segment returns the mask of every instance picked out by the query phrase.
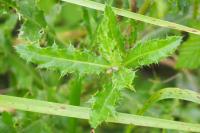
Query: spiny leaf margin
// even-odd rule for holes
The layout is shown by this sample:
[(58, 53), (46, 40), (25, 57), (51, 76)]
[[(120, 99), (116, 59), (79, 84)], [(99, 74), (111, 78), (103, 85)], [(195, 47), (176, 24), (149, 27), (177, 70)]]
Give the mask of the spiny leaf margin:
[(80, 74), (98, 74), (105, 71), (110, 67), (106, 60), (91, 53), (84, 51), (80, 51), (76, 50), (73, 48), (64, 49), (53, 47), (55, 46), (50, 47), (42, 48), (36, 45), (19, 45), (15, 47), (17, 52), (21, 57), (29, 62), (31, 62), (38, 65), (39, 68), (44, 68), (52, 70), (56, 70), (60, 72), (62, 77), (68, 73), (72, 73), (77, 72)]
[(96, 93), (95, 97), (93, 98), (94, 102), (92, 106), (92, 111), (90, 114), (90, 126), (91, 124), (92, 128), (95, 128), (108, 118), (108, 117), (113, 116), (115, 117), (116, 112), (115, 110), (116, 106), (119, 101), (121, 97), (121, 93), (122, 89), (126, 88), (130, 88), (133, 89), (132, 84), (133, 81), (135, 77), (135, 71), (125, 68), (120, 68), (117, 72), (113, 72), (112, 75), (111, 82), (106, 83), (103, 87), (103, 90), (100, 91)]
[(165, 38), (167, 39), (162, 39), (152, 40), (142, 43), (138, 43), (135, 47), (128, 51), (128, 53), (123, 64), (126, 66), (136, 68), (146, 65), (149, 65), (153, 63), (159, 62), (160, 60), (165, 58), (172, 54), (181, 43), (182, 38), (178, 36), (172, 36), (170, 37)]

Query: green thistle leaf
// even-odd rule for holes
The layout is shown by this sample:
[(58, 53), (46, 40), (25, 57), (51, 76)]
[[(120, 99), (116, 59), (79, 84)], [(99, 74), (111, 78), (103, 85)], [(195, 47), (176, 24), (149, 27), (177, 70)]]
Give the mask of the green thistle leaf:
[(110, 115), (114, 115), (115, 113), (115, 106), (120, 97), (120, 92), (117, 87), (113, 87), (111, 83), (106, 83), (108, 84), (105, 84), (102, 91), (98, 92), (97, 93), (95, 96), (94, 100), (95, 100), (93, 105), (92, 107), (92, 111), (90, 115), (90, 124), (92, 128), (95, 128), (108, 118)]
[(103, 71), (104, 71), (110, 67), (106, 61), (104, 59), (93, 54), (88, 52), (84, 52), (78, 51), (74, 49), (60, 49), (53, 47), (42, 48), (35, 45), (20, 45), (16, 47), (17, 52), (19, 53), (22, 58), (28, 61), (39, 65), (38, 68), (43, 68), (60, 71), (62, 76), (68, 73), (79, 72), (79, 74), (98, 74)]
[(133, 88), (132, 86), (132, 82), (135, 76), (135, 72), (131, 71), (130, 69), (122, 68), (120, 70), (112, 74), (112, 83), (107, 83), (103, 88), (103, 90), (97, 93), (94, 99), (95, 100), (93, 105), (92, 110), (90, 117), (90, 123), (93, 128), (95, 128), (104, 121), (110, 116), (115, 116), (115, 107), (119, 100), (120, 99), (121, 91), (124, 88)]
[(149, 65), (153, 63), (155, 63), (167, 57), (173, 53), (180, 44), (181, 42), (181, 37), (173, 36), (174, 37), (169, 37), (165, 39), (153, 40), (145, 42), (144, 44), (138, 43), (137, 46), (129, 51), (126, 58), (125, 57), (124, 65), (127, 66), (135, 68), (141, 67), (139, 66)]

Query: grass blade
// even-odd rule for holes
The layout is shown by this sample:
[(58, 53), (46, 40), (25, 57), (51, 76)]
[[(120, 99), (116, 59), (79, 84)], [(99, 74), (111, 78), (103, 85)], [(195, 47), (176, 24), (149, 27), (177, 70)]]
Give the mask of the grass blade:
[[(70, 94), (69, 98), (71, 106), (72, 105), (79, 106), (80, 104), (80, 99), (82, 87), (82, 78), (77, 75), (76, 75), (72, 81), (71, 82), (69, 90), (70, 88)], [(74, 118), (71, 118), (68, 120), (69, 124), (69, 132), (72, 133), (76, 133), (77, 131), (78, 124), (78, 120)]]
[(179, 99), (192, 102), (199, 104), (200, 104), (200, 94), (199, 94), (196, 92), (184, 89), (174, 88), (167, 88), (163, 89), (159, 91), (152, 95), (144, 105), (138, 112), (137, 114), (139, 115), (143, 115), (146, 110), (151, 106), (152, 106), (152, 104), (158, 101), (166, 99)]
[[(158, 19), (150, 17), (135, 13), (121, 9), (117, 8), (113, 8), (113, 11), (118, 15), (133, 19), (141, 21), (147, 23), (163, 27), (165, 27), (182, 31), (184, 31), (195, 34), (200, 35), (200, 31), (196, 29), (185, 26), (171, 22)], [(101, 11), (104, 11), (105, 5), (100, 3), (95, 2), (90, 0), (61, 0), (70, 3), (72, 3), (78, 5), (87, 7), (93, 9)]]
[[(55, 103), (43, 101), (35, 100), (24, 98), (13, 97), (13, 96), (0, 95), (0, 105), (1, 107), (12, 108), (19, 110), (28, 111), (53, 115), (64, 116), (77, 118), (82, 119), (89, 119), (90, 108), (80, 107), (70, 105)], [(106, 121), (109, 122), (125, 124), (132, 124), (140, 126), (154, 127), (168, 129), (180, 130), (185, 131), (196, 132), (200, 132), (200, 124), (196, 124), (180, 122), (162, 119), (155, 118), (144, 116), (135, 115), (122, 113), (117, 113), (117, 114), (116, 118), (110, 118)]]

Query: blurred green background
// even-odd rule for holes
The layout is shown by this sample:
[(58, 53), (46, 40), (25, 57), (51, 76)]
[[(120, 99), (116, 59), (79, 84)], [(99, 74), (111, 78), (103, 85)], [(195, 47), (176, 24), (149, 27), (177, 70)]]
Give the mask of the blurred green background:
[[(20, 31), (25, 20), (21, 14), (19, 14), (11, 7), (6, 6), (0, 1), (0, 93), (3, 94), (55, 102), (85, 106), (90, 106), (90, 98), (99, 88), (98, 77), (92, 76), (88, 76), (78, 79), (76, 75), (69, 74), (61, 78), (59, 73), (46, 70), (40, 70), (34, 65), (26, 62), (19, 57), (14, 50), (14, 46), (23, 43), (30, 43), (25, 38), (30, 34), (20, 35)], [(153, 93), (165, 87), (177, 87), (196, 91), (200, 93), (200, 73), (199, 66), (194, 68), (187, 65), (176, 68), (176, 60), (181, 60), (178, 50), (175, 55), (157, 64), (145, 67), (137, 71), (138, 76), (135, 80), (134, 85), (137, 93), (131, 93), (128, 91), (123, 91), (123, 97), (117, 109), (117, 111), (135, 114), (137, 111)], [(78, 48), (92, 48), (96, 29), (102, 17), (103, 13), (101, 12), (62, 2), (58, 0), (37, 0), (36, 7), (42, 11), (45, 15), (45, 21), (60, 42), (59, 46), (63, 47), (71, 44)], [(34, 113), (18, 111), (11, 109), (5, 109), (0, 107), (0, 133), (90, 133), (90, 128), (88, 121), (57, 116), (52, 116)], [(129, 10), (134, 10), (143, 14), (157, 18), (166, 20), (200, 29), (200, 14), (199, 10), (200, 2), (197, 0), (137, 0), (136, 6), (131, 6), (135, 0), (114, 0), (113, 6)], [(200, 37), (184, 32), (163, 28), (117, 16), (118, 23), (127, 39), (127, 44), (133, 44), (137, 42), (157, 38), (164, 38), (170, 35), (181, 35), (184, 39), (181, 45), (191, 45), (196, 44), (200, 45)], [(178, 120), (188, 122), (200, 123), (200, 106), (192, 103), (176, 100), (167, 100), (154, 104), (144, 115), (174, 120)], [(174, 131), (142, 127), (135, 127), (131, 132), (127, 125), (105, 123), (96, 130), (96, 133), (178, 133), (178, 131)], [(40, 39), (41, 43), (45, 46), (52, 45), (42, 41), (48, 38), (52, 43), (56, 41), (47, 35), (43, 34)], [(98, 2), (104, 3), (104, 0), (94, 0)], [(35, 30), (25, 31), (31, 34)], [(36, 39), (40, 34), (36, 33)], [(200, 47), (196, 53), (200, 52)], [(33, 29), (38, 27), (32, 27)]]

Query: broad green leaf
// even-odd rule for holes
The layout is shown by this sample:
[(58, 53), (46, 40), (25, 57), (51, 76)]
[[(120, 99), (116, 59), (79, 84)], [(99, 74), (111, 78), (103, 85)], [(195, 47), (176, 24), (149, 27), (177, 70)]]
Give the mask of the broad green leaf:
[(199, 104), (200, 104), (200, 94), (194, 91), (184, 89), (174, 88), (166, 88), (161, 90), (160, 90), (152, 95), (144, 105), (138, 112), (137, 114), (139, 115), (143, 115), (146, 110), (150, 107), (156, 102), (161, 100), (170, 99), (179, 99), (192, 102)]
[(55, 47), (52, 47), (42, 48), (35, 45), (20, 45), (16, 47), (17, 52), (19, 53), (21, 57), (29, 62), (31, 62), (38, 65), (39, 68), (43, 68), (60, 71), (62, 76), (68, 73), (78, 72), (81, 74), (94, 74), (92, 73), (98, 74), (103, 71), (109, 68), (110, 67), (104, 59), (93, 54), (88, 52), (84, 52), (78, 51), (72, 48), (66, 49), (59, 49)]
[[(64, 116), (82, 119), (89, 119), (89, 113), (91, 110), (90, 108), (74, 106), (70, 105), (56, 103), (44, 101), (16, 97), (3, 95), (0, 95), (0, 106), (6, 108), (13, 108), (19, 110), (28, 111), (46, 114), (53, 115)], [(150, 117), (144, 116), (136, 115), (121, 113), (116, 113), (116, 117), (115, 118), (109, 117), (106, 121), (108, 122), (126, 124), (130, 125), (130, 124), (139, 126), (152, 127), (167, 129), (171, 129), (183, 131), (194, 132), (200, 132), (200, 124), (196, 124), (190, 123), (180, 122), (169, 120)]]
[(190, 39), (183, 44), (180, 49), (180, 53), (176, 67), (177, 66), (179, 68), (185, 68), (196, 69), (200, 67), (200, 38), (198, 37), (191, 37), (191, 39)]
[(181, 42), (181, 37), (177, 37), (175, 36), (173, 37), (169, 37), (165, 39), (154, 40), (148, 41), (142, 44), (140, 43), (137, 44), (136, 47), (132, 48), (128, 53), (126, 59), (125, 57), (124, 65), (127, 66), (135, 68), (137, 68), (142, 66), (147, 65), (158, 62), (159, 61), (167, 57), (173, 53), (180, 44)]
[(94, 99), (94, 103), (92, 107), (92, 111), (90, 117), (90, 123), (93, 128), (95, 128), (108, 118), (110, 116), (115, 116), (115, 109), (116, 105), (118, 102), (119, 101), (121, 92), (120, 91), (124, 88), (132, 88), (132, 82), (135, 76), (135, 72), (132, 71), (128, 69), (123, 68), (117, 72), (114, 72), (112, 76), (112, 83), (107, 83), (103, 88), (103, 90), (97, 93)]
[(123, 40), (122, 36), (117, 25), (116, 19), (115, 15), (110, 6), (106, 6), (104, 15), (103, 19), (100, 24), (98, 28), (97, 29), (97, 42), (99, 46), (99, 50), (102, 56), (103, 55), (108, 61), (112, 62), (112, 64), (117, 64), (122, 61), (121, 57), (122, 55), (121, 51), (123, 51), (124, 47)]

